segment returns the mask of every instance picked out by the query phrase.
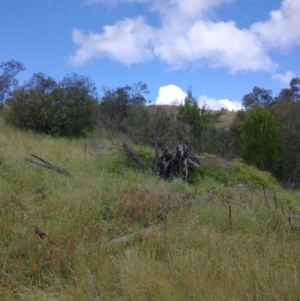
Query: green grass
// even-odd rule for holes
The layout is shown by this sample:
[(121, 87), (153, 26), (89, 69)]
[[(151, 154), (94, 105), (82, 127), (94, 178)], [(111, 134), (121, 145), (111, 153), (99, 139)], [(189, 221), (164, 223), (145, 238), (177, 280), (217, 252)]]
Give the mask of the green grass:
[[(84, 144), (89, 145), (90, 139), (71, 140), (18, 131), (4, 124), (0, 117), (0, 300), (60, 300), (211, 300), (299, 300), (300, 290), (299, 283), (300, 261), (298, 253), (300, 234), (289, 230), (287, 219), (289, 215), (299, 213), (300, 192), (283, 190), (269, 174), (262, 172), (239, 161), (229, 162), (208, 155), (203, 157), (204, 162), (201, 173), (193, 175), (195, 184), (185, 184), (179, 180), (168, 182), (142, 174), (137, 167), (128, 162), (124, 154), (112, 156), (89, 156), (89, 147), (85, 157)], [(67, 177), (55, 171), (26, 162), (24, 158), (28, 157), (34, 152), (47, 160), (68, 170), (73, 176)], [(154, 227), (152, 232), (145, 236), (139, 235), (126, 243), (106, 245), (111, 240), (149, 227)], [(39, 238), (32, 229), (35, 224), (48, 235), (55, 245)], [(150, 149), (144, 149), (142, 154), (148, 161), (151, 156)], [(231, 227), (229, 221), (229, 205), (232, 213)], [(273, 197), (276, 192), (277, 208)], [(99, 137), (98, 142), (107, 143)], [(235, 184), (246, 183), (240, 187)]]

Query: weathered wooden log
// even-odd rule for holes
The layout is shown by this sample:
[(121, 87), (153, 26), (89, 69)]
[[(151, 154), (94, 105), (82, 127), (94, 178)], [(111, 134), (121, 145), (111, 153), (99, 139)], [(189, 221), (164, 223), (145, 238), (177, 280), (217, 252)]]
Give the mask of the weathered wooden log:
[(188, 166), (194, 168), (200, 168), (201, 166), (201, 165), (190, 158), (187, 158)]
[[(167, 179), (172, 179), (175, 177), (181, 178), (186, 183), (188, 179), (188, 167), (198, 168), (200, 165), (190, 158), (188, 154), (188, 145), (183, 143), (178, 143), (176, 147), (176, 152), (174, 156), (169, 153), (167, 148), (165, 148), (163, 153), (161, 157), (160, 168), (160, 174), (162, 178)], [(190, 160), (190, 165), (189, 163)]]
[(144, 172), (148, 173), (149, 171), (147, 167), (144, 162), (139, 155), (133, 152), (125, 142), (123, 142), (123, 150), (134, 160), (140, 165)]
[(159, 228), (157, 225), (156, 227), (152, 227), (145, 229), (143, 229), (133, 233), (117, 238), (111, 240), (106, 243), (100, 244), (97, 246), (89, 248), (83, 248), (79, 247), (78, 250), (83, 253), (87, 253), (94, 250), (104, 247), (109, 247), (123, 243), (123, 244), (128, 242), (134, 239), (138, 238), (143, 237), (151, 233), (154, 229), (158, 229)]
[(69, 176), (71, 175), (68, 170), (65, 169), (53, 164), (34, 154), (32, 154), (30, 155), (37, 159), (25, 158), (25, 161), (36, 164), (43, 167), (50, 169), (56, 170), (58, 172), (67, 176)]

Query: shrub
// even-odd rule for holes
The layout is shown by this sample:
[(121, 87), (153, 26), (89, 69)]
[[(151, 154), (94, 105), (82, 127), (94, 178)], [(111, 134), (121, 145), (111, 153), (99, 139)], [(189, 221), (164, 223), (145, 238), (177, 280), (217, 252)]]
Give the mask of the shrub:
[(41, 73), (33, 75), (29, 83), (15, 90), (8, 101), (10, 109), (5, 120), (19, 128), (30, 129), (39, 132), (59, 136), (78, 137), (85, 136), (87, 132), (93, 130), (95, 121), (95, 111), (97, 103), (96, 88), (89, 78), (74, 74), (67, 76), (58, 84), (51, 78)]
[(270, 172), (277, 177), (281, 177), (283, 174), (283, 157), (284, 153), (282, 140), (280, 137), (275, 121), (269, 112), (256, 104), (249, 112), (241, 128), (241, 134), (244, 145), (243, 146), (243, 157), (248, 164), (254, 165), (260, 169)]

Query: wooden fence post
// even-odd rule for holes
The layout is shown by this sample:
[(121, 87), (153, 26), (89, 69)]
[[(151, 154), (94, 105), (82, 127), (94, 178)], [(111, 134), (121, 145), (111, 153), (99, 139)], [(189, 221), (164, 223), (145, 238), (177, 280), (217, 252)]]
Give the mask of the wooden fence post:
[(229, 206), (229, 218), (230, 230), (232, 230), (232, 219), (231, 206)]

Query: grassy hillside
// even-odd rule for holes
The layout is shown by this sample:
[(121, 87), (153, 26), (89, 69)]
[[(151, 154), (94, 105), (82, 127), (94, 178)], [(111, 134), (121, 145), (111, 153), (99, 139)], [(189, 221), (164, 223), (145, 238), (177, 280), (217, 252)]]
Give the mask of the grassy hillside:
[[(220, 121), (222, 121), (218, 124), (218, 128), (223, 129), (231, 126), (234, 120), (236, 115), (236, 111), (225, 111), (223, 115), (221, 116)], [(172, 105), (164, 105), (160, 107), (162, 107), (168, 112), (171, 114), (177, 115), (176, 114), (178, 110), (178, 106)], [(150, 113), (153, 108), (159, 107), (156, 105), (153, 105), (145, 107), (150, 110)], [(220, 111), (212, 111), (212, 113), (216, 113)]]
[[(18, 131), (5, 125), (0, 117), (0, 300), (47, 300), (51, 301), (72, 300), (231, 300), (299, 300), (300, 257), (298, 253), (300, 233), (289, 230), (287, 216), (300, 212), (300, 193), (283, 190), (270, 175), (245, 165), (240, 161), (226, 162), (216, 157), (208, 155), (202, 157), (203, 166), (201, 172), (191, 172), (190, 179), (194, 184), (185, 184), (178, 180), (167, 182), (142, 174), (137, 167), (122, 154), (111, 156), (90, 156), (90, 147), (85, 157), (85, 144), (95, 146), (108, 143), (98, 138), (71, 140)], [(49, 161), (66, 169), (72, 174), (68, 177), (53, 170), (24, 161), (32, 152)], [(42, 240), (33, 230), (34, 225), (46, 233), (48, 238)], [(113, 240), (132, 233), (137, 233), (127, 241)], [(231, 209), (231, 224), (229, 217), (229, 205)], [(145, 149), (144, 155), (152, 153)]]
[(221, 118), (219, 119), (221, 119), (221, 123), (219, 125), (220, 128), (226, 128), (231, 126), (235, 118), (236, 114), (236, 112), (234, 111), (225, 111)]

